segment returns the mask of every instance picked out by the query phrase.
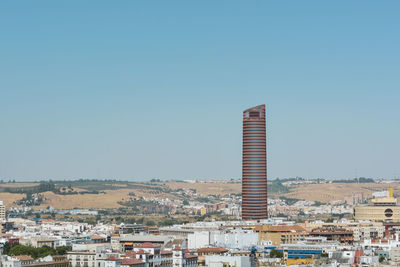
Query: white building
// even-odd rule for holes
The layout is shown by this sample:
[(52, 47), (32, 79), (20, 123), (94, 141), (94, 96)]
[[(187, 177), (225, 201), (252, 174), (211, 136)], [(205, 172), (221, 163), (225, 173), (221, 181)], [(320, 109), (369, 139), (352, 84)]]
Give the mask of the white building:
[(196, 249), (206, 247), (221, 247), (229, 249), (243, 250), (247, 250), (254, 246), (258, 245), (258, 234), (250, 230), (232, 230), (228, 231), (206, 231), (196, 232), (188, 235), (188, 249)]
[(183, 249), (179, 248), (175, 248), (173, 251), (173, 259), (172, 264), (173, 262), (173, 267), (198, 267), (198, 257), (195, 255), (190, 254), (188, 253)]
[(21, 267), (21, 261), (17, 259), (13, 258), (9, 256), (2, 256), (1, 259), (1, 266), (4, 267)]
[(70, 262), (70, 267), (106, 267), (107, 259), (111, 257), (116, 257), (119, 255), (111, 252), (111, 244), (73, 244), (73, 250), (67, 253), (67, 258)]
[(243, 267), (249, 267), (251, 266), (251, 262), (250, 257), (246, 256), (242, 256), (224, 255), (208, 255), (210, 256), (206, 256), (205, 260), (206, 266), (211, 267), (224, 267), (228, 266)]

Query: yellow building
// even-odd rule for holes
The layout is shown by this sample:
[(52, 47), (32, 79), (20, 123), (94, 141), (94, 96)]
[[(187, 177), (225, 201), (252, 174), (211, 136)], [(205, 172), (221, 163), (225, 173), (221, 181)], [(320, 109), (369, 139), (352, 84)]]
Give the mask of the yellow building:
[(298, 225), (290, 226), (284, 225), (280, 226), (266, 225), (257, 225), (253, 230), (258, 233), (259, 241), (272, 241), (273, 245), (279, 246), (282, 244), (289, 244), (296, 243), (305, 239), (305, 238), (309, 233), (302, 227)]
[(383, 221), (400, 222), (400, 206), (397, 205), (397, 199), (393, 197), (393, 189), (389, 188), (386, 196), (383, 196), (372, 199), (370, 204), (366, 205), (359, 205), (354, 208), (354, 220), (362, 220)]
[(314, 264), (314, 259), (312, 258), (303, 258), (301, 259), (287, 259), (286, 261), (286, 265), (288, 266), (290, 266), (297, 265), (295, 266), (302, 265)]
[(200, 215), (204, 215), (207, 214), (207, 209), (205, 208), (201, 208), (200, 211)]

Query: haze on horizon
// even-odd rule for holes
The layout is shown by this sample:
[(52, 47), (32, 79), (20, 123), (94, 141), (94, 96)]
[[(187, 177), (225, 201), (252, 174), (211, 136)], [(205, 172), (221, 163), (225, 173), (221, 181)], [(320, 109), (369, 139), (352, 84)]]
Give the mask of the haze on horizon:
[(399, 160), (400, 112), (400, 54), (398, 50), (400, 39), (399, 1), (387, 1), (383, 4), (375, 1), (295, 2), (290, 3), (257, 1), (252, 3), (215, 1), (190, 2), (184, 1), (161, 2), (107, 1), (3, 1), (0, 10), (0, 179), (33, 180), (47, 179), (112, 178), (121, 180), (241, 178), (242, 111), (255, 105), (267, 104), (268, 177), (351, 178), (355, 176), (392, 178), (400, 176)]

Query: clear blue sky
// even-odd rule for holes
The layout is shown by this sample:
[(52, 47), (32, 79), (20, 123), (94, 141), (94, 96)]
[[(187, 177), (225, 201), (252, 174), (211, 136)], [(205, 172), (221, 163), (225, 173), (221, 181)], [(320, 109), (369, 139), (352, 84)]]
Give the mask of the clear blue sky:
[(64, 179), (87, 178), (152, 179), (241, 178), (241, 149), (242, 111), (254, 105), (267, 104), (268, 159), (269, 178), (301, 176), (305, 177), (340, 178), (362, 176), (369, 177), (387, 177), (400, 176), (399, 152), (400, 148), (400, 1), (390, 1), (206, 1), (1, 1), (0, 6), (0, 178), (24, 179)]

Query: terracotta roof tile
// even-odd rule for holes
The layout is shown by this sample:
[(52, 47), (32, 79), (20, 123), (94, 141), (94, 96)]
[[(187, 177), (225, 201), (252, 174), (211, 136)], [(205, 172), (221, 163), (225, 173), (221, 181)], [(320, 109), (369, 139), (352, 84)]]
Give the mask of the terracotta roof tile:
[(129, 265), (141, 264), (145, 263), (141, 260), (134, 258), (125, 258), (127, 259), (122, 259), (121, 264), (122, 265)]
[(197, 253), (224, 253), (228, 252), (228, 249), (222, 248), (199, 248), (201, 249), (197, 249)]

